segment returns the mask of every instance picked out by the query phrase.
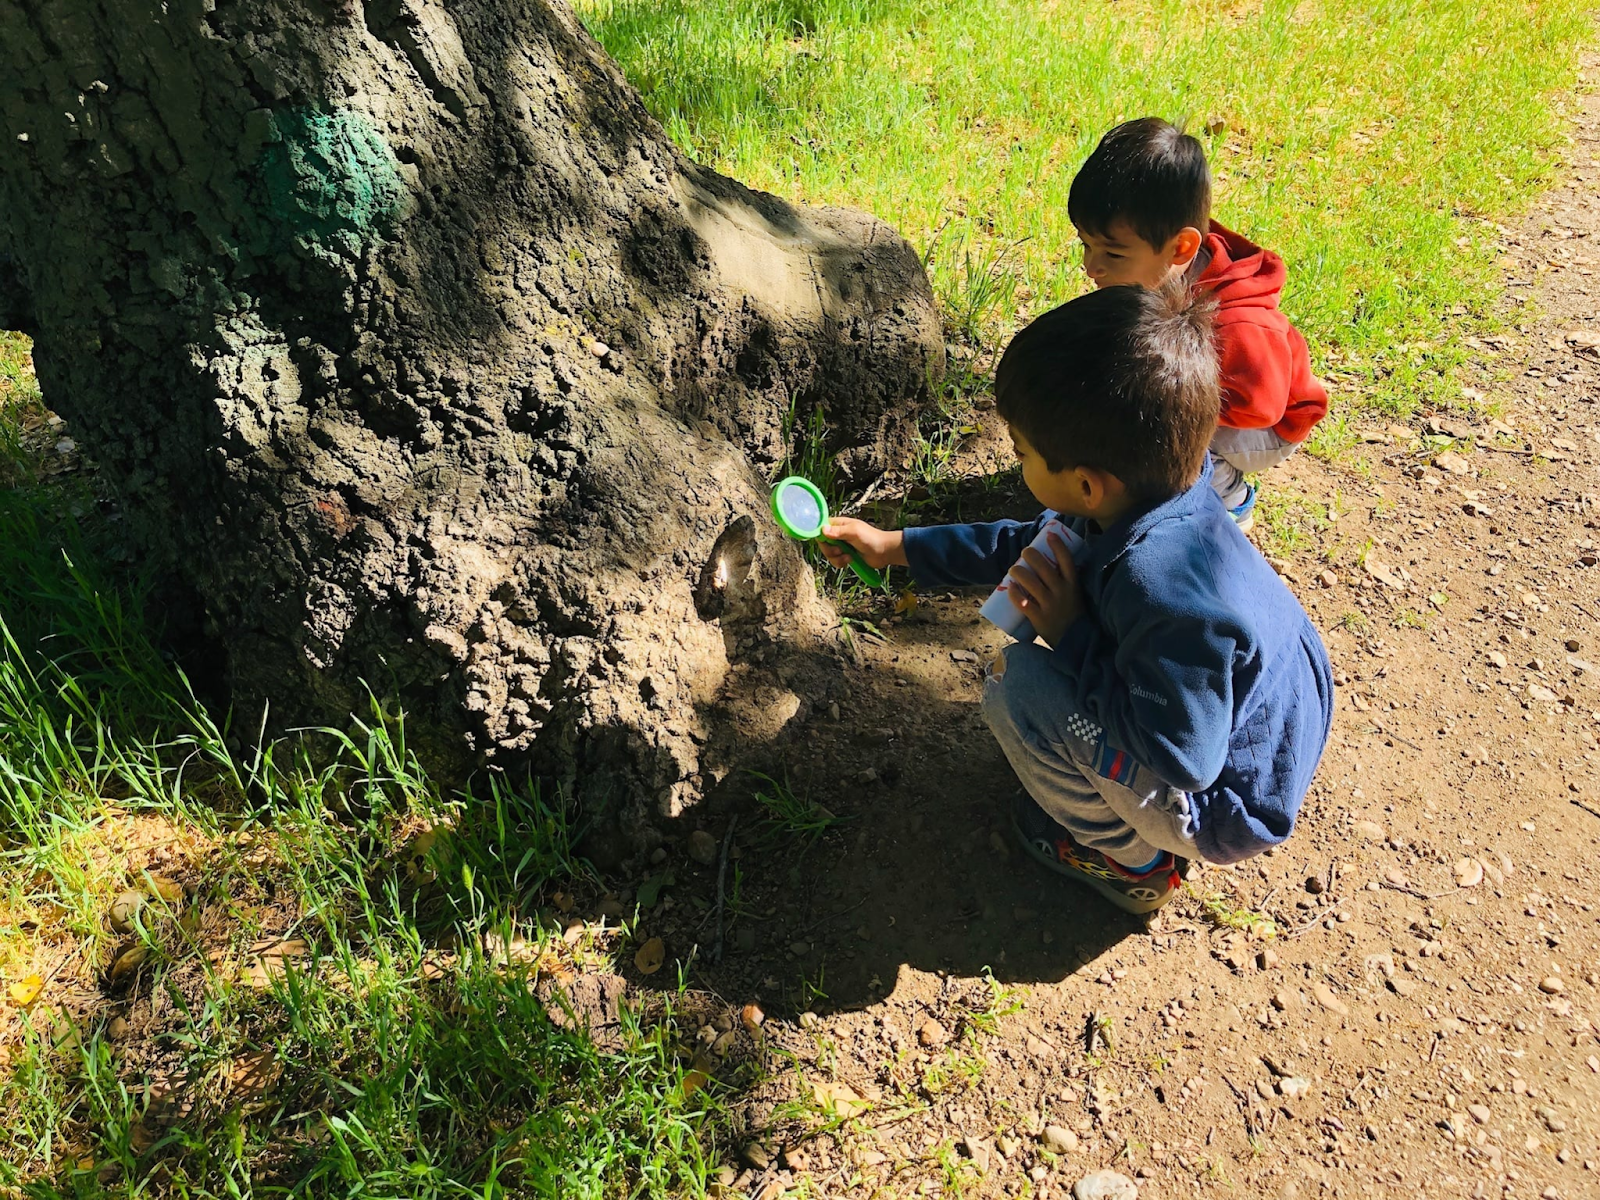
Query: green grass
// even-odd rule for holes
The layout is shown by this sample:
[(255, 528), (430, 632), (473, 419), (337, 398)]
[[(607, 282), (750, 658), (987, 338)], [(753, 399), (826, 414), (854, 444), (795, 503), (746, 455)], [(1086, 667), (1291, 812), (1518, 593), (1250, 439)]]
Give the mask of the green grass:
[[(669, 1012), (626, 1018), (620, 1038), (602, 1048), (553, 1024), (533, 985), (603, 968), (628, 948), (614, 927), (568, 942), (545, 903), (551, 885), (591, 892), (561, 805), (503, 776), (483, 776), (473, 794), (440, 795), (405, 749), (403, 720), (377, 711), (345, 728), (262, 745), (218, 726), (147, 637), (139, 592), (116, 588), (92, 568), (103, 550), (68, 514), (91, 498), (62, 485), (0, 490), (0, 998), (25, 1001), (0, 1005), (0, 1197), (185, 1196), (582, 1197), (703, 1195), (720, 1128), (714, 1089), (684, 1087), (687, 1062)], [(105, 919), (113, 899), (154, 872), (184, 885), (176, 904), (147, 903), (131, 935), (113, 934)], [(143, 964), (113, 981), (112, 962)], [(262, 958), (262, 946), (287, 942), (292, 950)], [(119, 1040), (111, 1022), (121, 1016), (134, 1026)]]
[(32, 482), (36, 473), (30, 450), (32, 441), (40, 435), (46, 416), (32, 367), (31, 346), (27, 338), (14, 332), (0, 331), (0, 488)]
[(1286, 559), (1294, 557), (1317, 544), (1330, 524), (1327, 505), (1313, 501), (1295, 491), (1286, 489), (1264, 488), (1259, 492), (1256, 512), (1258, 533), (1256, 540), (1265, 553)]
[(786, 778), (780, 781), (760, 772), (749, 772), (760, 785), (754, 793), (754, 799), (766, 813), (768, 820), (776, 831), (807, 844), (814, 842), (832, 827), (838, 824), (840, 819), (809, 796), (796, 793)]
[(1120, 120), (1151, 113), (1187, 119), (1207, 144), (1217, 178), (1216, 216), (1286, 256), (1291, 272), (1285, 308), (1308, 336), (1319, 369), (1334, 374), (1338, 404), (1365, 403), (1396, 414), (1461, 399), (1451, 373), (1469, 354), (1459, 337), (1484, 324), (1500, 285), (1490, 218), (1516, 211), (1548, 183), (1563, 140), (1562, 106), (1576, 79), (1578, 47), (1593, 31), (1587, 0), (1485, 6), (1466, 0), (1237, 0), (1233, 2), (1060, 0), (577, 0), (580, 14), (638, 87), (669, 133), (696, 158), (761, 189), (796, 199), (858, 206), (888, 219), (925, 252), (953, 337), (999, 340), (1019, 323), (1084, 289), (1066, 201), (1072, 174), (1105, 129)]

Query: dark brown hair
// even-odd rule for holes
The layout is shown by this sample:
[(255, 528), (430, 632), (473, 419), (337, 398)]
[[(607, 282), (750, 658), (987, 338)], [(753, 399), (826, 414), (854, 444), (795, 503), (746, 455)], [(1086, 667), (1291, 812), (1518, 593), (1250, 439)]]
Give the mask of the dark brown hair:
[(1147, 117), (1123, 123), (1106, 133), (1073, 180), (1068, 199), (1069, 218), (1078, 229), (1101, 237), (1108, 234), (1110, 225), (1119, 218), (1126, 221), (1139, 238), (1158, 250), (1184, 227), (1195, 227), (1203, 236), (1208, 232), (1213, 185), (1204, 150), (1198, 139), (1161, 118)]
[(1188, 489), (1198, 478), (1219, 417), (1218, 372), (1212, 332), (1213, 302), (1177, 282), (1155, 292), (1136, 285), (1109, 287), (1087, 293), (1040, 316), (1018, 334), (1005, 351), (996, 374), (997, 410), (1041, 455), (1051, 472), (1084, 465), (1114, 474), (1137, 499), (1161, 499)]

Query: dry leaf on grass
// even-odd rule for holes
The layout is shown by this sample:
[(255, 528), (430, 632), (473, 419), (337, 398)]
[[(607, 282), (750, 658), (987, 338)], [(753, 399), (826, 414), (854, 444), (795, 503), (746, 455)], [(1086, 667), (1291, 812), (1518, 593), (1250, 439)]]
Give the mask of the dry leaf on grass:
[(643, 974), (650, 975), (660, 970), (665, 961), (665, 947), (661, 938), (653, 937), (644, 943), (636, 953), (634, 960), (636, 968)]
[(185, 892), (181, 884), (165, 876), (154, 874), (147, 874), (143, 881), (147, 891), (168, 904), (177, 905), (185, 899)]
[(11, 1002), (18, 1007), (26, 1008), (37, 1000), (44, 987), (44, 980), (39, 974), (32, 974), (10, 985), (8, 992)]
[(686, 1098), (703, 1088), (709, 1081), (709, 1076), (704, 1072), (697, 1069), (692, 1069), (685, 1073), (680, 1086), (681, 1094)]
[(847, 1083), (822, 1081), (812, 1084), (813, 1097), (819, 1106), (825, 1109), (830, 1107), (842, 1117), (852, 1117), (870, 1106), (870, 1102)]
[(110, 981), (115, 983), (134, 973), (144, 964), (149, 954), (149, 947), (141, 944), (125, 950), (114, 961), (110, 971)]

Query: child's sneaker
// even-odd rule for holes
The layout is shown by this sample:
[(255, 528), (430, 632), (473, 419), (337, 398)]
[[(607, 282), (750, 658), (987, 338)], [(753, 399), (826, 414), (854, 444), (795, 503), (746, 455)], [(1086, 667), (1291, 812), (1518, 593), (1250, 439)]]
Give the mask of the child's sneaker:
[(1254, 510), (1257, 499), (1257, 487), (1250, 483), (1245, 499), (1238, 505), (1228, 510), (1230, 515), (1241, 531), (1247, 533), (1253, 528), (1254, 520)]
[(1079, 845), (1067, 830), (1056, 822), (1026, 795), (1018, 795), (1013, 804), (1013, 826), (1029, 854), (1054, 871), (1092, 887), (1122, 909), (1137, 914), (1153, 912), (1168, 900), (1181, 888), (1183, 860), (1165, 851), (1156, 866), (1144, 872), (1132, 872), (1101, 853)]

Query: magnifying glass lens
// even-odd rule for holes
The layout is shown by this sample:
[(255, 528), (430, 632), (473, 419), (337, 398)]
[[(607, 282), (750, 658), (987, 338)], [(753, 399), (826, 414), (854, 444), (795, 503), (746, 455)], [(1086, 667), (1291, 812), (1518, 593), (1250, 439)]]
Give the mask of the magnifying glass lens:
[(821, 509), (815, 498), (804, 489), (797, 487), (789, 487), (784, 489), (779, 499), (779, 505), (786, 520), (796, 530), (820, 530), (823, 522)]

